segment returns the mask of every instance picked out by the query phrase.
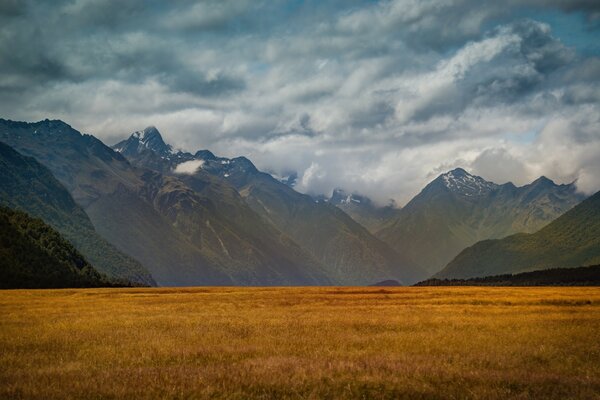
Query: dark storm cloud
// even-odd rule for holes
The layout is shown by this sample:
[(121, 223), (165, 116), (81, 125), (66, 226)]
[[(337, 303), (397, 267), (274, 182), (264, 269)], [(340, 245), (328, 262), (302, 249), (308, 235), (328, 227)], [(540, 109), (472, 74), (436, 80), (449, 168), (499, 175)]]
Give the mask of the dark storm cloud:
[[(310, 192), (329, 191), (337, 186), (368, 194), (385, 203), (391, 196), (403, 203), (437, 171), (456, 166), (471, 167), (490, 179), (510, 179), (521, 184), (541, 173), (562, 181), (578, 178), (584, 191), (600, 187), (600, 182), (591, 171), (599, 166), (600, 61), (589, 45), (584, 52), (562, 40), (566, 24), (554, 31), (552, 21), (579, 21), (584, 25), (569, 42), (584, 46), (597, 40), (598, 1), (528, 0), (499, 3), (470, 0), (294, 1), (205, 0), (172, 2), (132, 0), (118, 2), (105, 0), (18, 1), (0, 0), (0, 102), (5, 118), (28, 120), (60, 117), (79, 129), (114, 141), (147, 125), (157, 125), (172, 144), (191, 150), (207, 147), (225, 155), (247, 155), (263, 168), (283, 176), (296, 170), (299, 190)], [(513, 165), (495, 173), (493, 167), (500, 162)]]
[(230, 77), (219, 74), (213, 77), (208, 77), (204, 74), (190, 71), (184, 71), (159, 75), (158, 79), (172, 90), (179, 92), (185, 92), (202, 96), (209, 97), (224, 95), (230, 94), (244, 89), (245, 85), (243, 80)]
[(21, 14), (25, 11), (26, 7), (25, 2), (18, 0), (3, 0), (0, 4), (0, 18), (7, 17), (13, 17)]

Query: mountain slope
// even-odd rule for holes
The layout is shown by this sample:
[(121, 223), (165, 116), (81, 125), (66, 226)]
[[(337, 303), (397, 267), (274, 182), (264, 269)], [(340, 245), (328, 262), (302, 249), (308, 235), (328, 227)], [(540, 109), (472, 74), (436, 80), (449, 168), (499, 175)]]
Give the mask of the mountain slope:
[(487, 240), (479, 242), (463, 251), (434, 277), (439, 279), (448, 278), (457, 279), (518, 272), (555, 267), (573, 267), (600, 264), (600, 192), (598, 192), (537, 232), (532, 234), (517, 234), (498, 240)]
[(25, 211), (34, 217), (40, 218), (59, 232), (68, 240), (101, 272), (111, 277), (124, 279), (139, 284), (151, 285), (155, 283), (148, 271), (136, 261), (118, 250), (104, 239), (97, 233), (85, 212), (76, 204), (67, 190), (57, 181), (49, 170), (32, 158), (21, 155), (9, 146), (0, 142), (0, 204)]
[(74, 247), (61, 237), (59, 233), (39, 219), (32, 218), (23, 212), (0, 207), (0, 288), (56, 288), (109, 286), (113, 285), (108, 279), (97, 272)]
[[(154, 128), (148, 128), (141, 132), (137, 132), (113, 147), (127, 157), (135, 165), (156, 170), (164, 174), (175, 175), (198, 191), (202, 191), (206, 181), (217, 178), (226, 187), (235, 188), (252, 210), (307, 251), (324, 266), (325, 272), (334, 282), (342, 284), (368, 284), (387, 279), (399, 279), (409, 284), (426, 275), (408, 260), (395, 252), (388, 246), (373, 236), (364, 228), (335, 206), (316, 202), (309, 196), (301, 194), (267, 174), (259, 171), (245, 156), (229, 159), (216, 156), (207, 150), (199, 151), (194, 154), (182, 152), (173, 152), (171, 147), (156, 140), (157, 136)], [(145, 143), (151, 137), (152, 145)], [(199, 180), (195, 185), (190, 182), (195, 179)]]
[(469, 174), (462, 169), (456, 169), (438, 177), (428, 185), (403, 208), (399, 211), (397, 216), (386, 224), (375, 235), (399, 250), (407, 254), (421, 266), (432, 273), (438, 272), (462, 250), (480, 240), (503, 237), (518, 232), (533, 232), (539, 229), (581, 201), (584, 197), (577, 193), (574, 185), (557, 185), (548, 179), (543, 177), (528, 185), (516, 187), (511, 183), (499, 185)]
[[(208, 197), (191, 188), (176, 176), (165, 176), (147, 169), (134, 167), (119, 153), (114, 151), (92, 136), (81, 134), (61, 121), (42, 121), (30, 124), (0, 120), (0, 138), (24, 153), (33, 156), (49, 168), (67, 188), (78, 203), (82, 205), (100, 234), (121, 250), (142, 262), (160, 285), (223, 285), (242, 284), (269, 285), (330, 284), (329, 280), (321, 271), (321, 265), (275, 229), (264, 228), (265, 223), (239, 197), (219, 195)], [(245, 215), (252, 214), (246, 227), (229, 214), (229, 208)], [(202, 183), (210, 193), (220, 190), (212, 178)]]

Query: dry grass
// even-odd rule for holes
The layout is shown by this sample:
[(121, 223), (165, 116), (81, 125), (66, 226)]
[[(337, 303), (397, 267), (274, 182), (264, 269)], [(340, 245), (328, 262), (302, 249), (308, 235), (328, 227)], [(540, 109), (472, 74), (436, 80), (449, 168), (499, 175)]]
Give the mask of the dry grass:
[(230, 399), (267, 398), (484, 399), (533, 399), (600, 398), (600, 288), (441, 288), (231, 288), (58, 290), (0, 291), (0, 398), (226, 398)]

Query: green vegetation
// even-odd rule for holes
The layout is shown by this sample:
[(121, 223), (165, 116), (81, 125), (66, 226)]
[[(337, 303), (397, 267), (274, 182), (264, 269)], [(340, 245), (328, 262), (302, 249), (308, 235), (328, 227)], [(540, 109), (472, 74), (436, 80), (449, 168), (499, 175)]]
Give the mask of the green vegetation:
[(460, 288), (454, 287), (362, 288), (272, 288), (104, 289), (25, 291), (0, 291), (0, 398), (23, 399), (105, 398), (142, 399), (517, 399), (596, 399), (600, 390), (600, 291), (596, 288)]
[(413, 286), (600, 286), (600, 265), (583, 267), (573, 268), (558, 268), (514, 274), (497, 275), (484, 277), (465, 279), (441, 279), (433, 278), (418, 283)]
[(0, 288), (42, 288), (87, 287), (112, 286), (116, 284), (97, 272), (73, 246), (64, 239), (56, 231), (39, 219), (35, 219), (22, 212), (12, 210), (0, 206)]
[(154, 284), (152, 277), (138, 262), (121, 252), (98, 234), (88, 217), (81, 207), (77, 205), (65, 187), (55, 179), (51, 172), (33, 158), (24, 156), (5, 144), (0, 142), (0, 205), (22, 210), (33, 216), (41, 219), (58, 231), (100, 271), (111, 277), (146, 285)]
[(516, 234), (503, 239), (482, 241), (464, 250), (441, 271), (434, 278), (460, 279), (520, 272), (558, 267), (571, 267), (595, 265), (600, 264), (600, 191), (575, 207), (545, 227), (533, 234)]

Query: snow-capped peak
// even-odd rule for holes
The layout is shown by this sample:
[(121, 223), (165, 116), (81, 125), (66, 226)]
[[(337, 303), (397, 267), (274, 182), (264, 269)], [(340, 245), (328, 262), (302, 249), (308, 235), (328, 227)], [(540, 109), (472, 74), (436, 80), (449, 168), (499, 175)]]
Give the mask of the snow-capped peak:
[(478, 196), (487, 194), (491, 191), (496, 189), (498, 185), (494, 183), (486, 181), (486, 180), (478, 176), (471, 175), (462, 168), (458, 168), (441, 175), (440, 177), (444, 185), (453, 192), (468, 196)]
[(143, 130), (134, 132), (132, 136), (140, 141), (140, 142), (145, 144), (145, 147), (152, 148), (157, 148), (162, 150), (168, 148), (169, 151), (172, 152), (172, 148), (164, 142), (162, 137), (159, 131), (153, 126), (149, 126)]
[(124, 154), (131, 153), (139, 153), (145, 149), (148, 149), (153, 151), (163, 158), (169, 157), (174, 154), (172, 147), (164, 142), (162, 137), (157, 128), (153, 126), (149, 126), (143, 130), (134, 132), (128, 139), (115, 145), (113, 148), (117, 151)]

